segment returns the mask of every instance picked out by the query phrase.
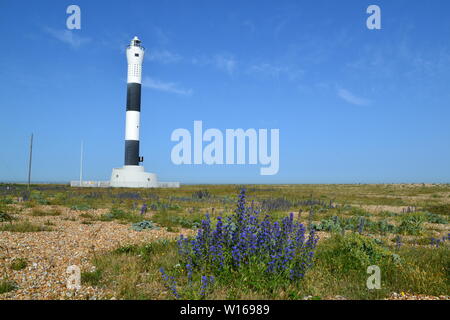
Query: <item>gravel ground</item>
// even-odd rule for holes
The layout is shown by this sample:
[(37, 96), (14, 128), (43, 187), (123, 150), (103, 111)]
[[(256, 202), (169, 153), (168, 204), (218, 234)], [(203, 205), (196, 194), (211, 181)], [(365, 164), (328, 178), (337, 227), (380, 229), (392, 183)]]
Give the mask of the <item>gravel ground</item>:
[[(168, 239), (177, 237), (182, 233), (187, 235), (188, 230), (180, 230), (180, 233), (169, 233), (165, 229), (136, 231), (130, 230), (130, 224), (122, 224), (115, 222), (106, 222), (94, 221), (90, 224), (82, 224), (79, 216), (82, 212), (61, 208), (63, 212), (60, 216), (31, 217), (25, 211), (19, 215), (32, 222), (42, 224), (48, 221), (55, 225), (49, 227), (54, 231), (34, 232), (0, 232), (0, 279), (6, 279), (16, 282), (18, 289), (0, 295), (0, 299), (114, 299), (114, 293), (105, 291), (105, 289), (83, 286), (77, 291), (69, 290), (66, 284), (68, 276), (66, 272), (68, 266), (75, 265), (80, 267), (82, 271), (90, 271), (94, 268), (89, 262), (93, 255), (129, 244), (136, 244), (153, 241), (163, 238)], [(18, 258), (25, 258), (28, 263), (26, 268), (18, 271), (12, 270), (10, 266), (13, 260)], [(101, 210), (92, 211), (88, 213), (98, 215), (105, 212)]]
[[(52, 299), (115, 299), (114, 293), (107, 290), (108, 289), (82, 285), (80, 289), (75, 291), (67, 288), (68, 275), (66, 271), (69, 266), (76, 265), (83, 271), (94, 271), (93, 266), (90, 262), (94, 254), (99, 254), (125, 245), (151, 242), (160, 239), (175, 239), (181, 234), (191, 234), (192, 230), (182, 230), (178, 233), (169, 233), (164, 228), (158, 229), (144, 230), (140, 232), (131, 230), (130, 223), (122, 224), (115, 221), (110, 222), (92, 221), (92, 224), (83, 224), (80, 214), (85, 213), (98, 216), (107, 212), (105, 209), (85, 211), (75, 211), (64, 207), (60, 207), (62, 214), (57, 216), (34, 217), (29, 215), (31, 209), (24, 210), (20, 215), (20, 219), (25, 219), (40, 225), (50, 222), (51, 231), (22, 233), (18, 232), (0, 232), (0, 279), (7, 279), (17, 284), (17, 289), (0, 295), (0, 300), (19, 299), (33, 300)], [(403, 293), (392, 293), (388, 300), (449, 300), (449, 296), (442, 296), (438, 297)], [(27, 262), (27, 267), (17, 271), (11, 269), (11, 263), (18, 258), (24, 258)], [(321, 240), (328, 237), (328, 233), (318, 232)], [(346, 297), (336, 296), (328, 299), (342, 300)], [(43, 206), (43, 210), (51, 208)]]
[(434, 296), (420, 295), (405, 293), (395, 293), (394, 291), (388, 300), (450, 300), (450, 298), (447, 294), (447, 296)]

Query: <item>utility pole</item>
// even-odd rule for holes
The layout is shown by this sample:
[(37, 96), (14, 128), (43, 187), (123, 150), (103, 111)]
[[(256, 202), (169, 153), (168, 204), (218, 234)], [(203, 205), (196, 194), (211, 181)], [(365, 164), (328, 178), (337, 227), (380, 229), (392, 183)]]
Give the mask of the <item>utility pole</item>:
[(28, 177), (28, 191), (30, 191), (31, 176), (32, 160), (32, 156), (33, 138), (33, 133), (31, 134), (30, 143), (29, 160)]
[(83, 141), (81, 141), (81, 147), (80, 164), (80, 173), (79, 186), (82, 187), (82, 180), (83, 164)]

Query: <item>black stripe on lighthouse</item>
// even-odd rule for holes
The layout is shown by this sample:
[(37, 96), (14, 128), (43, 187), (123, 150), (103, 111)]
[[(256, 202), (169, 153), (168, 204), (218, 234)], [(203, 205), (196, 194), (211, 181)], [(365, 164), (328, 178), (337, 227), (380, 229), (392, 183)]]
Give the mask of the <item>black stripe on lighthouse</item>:
[(126, 140), (125, 143), (125, 165), (139, 165), (139, 141), (135, 140)]
[(127, 99), (126, 110), (129, 111), (140, 111), (141, 103), (141, 84), (139, 83), (128, 83), (127, 86)]

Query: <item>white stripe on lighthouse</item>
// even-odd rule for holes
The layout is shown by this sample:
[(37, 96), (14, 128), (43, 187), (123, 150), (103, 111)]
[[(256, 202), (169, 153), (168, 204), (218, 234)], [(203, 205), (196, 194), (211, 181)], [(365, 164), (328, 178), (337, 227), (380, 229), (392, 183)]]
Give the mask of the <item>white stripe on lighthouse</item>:
[(126, 114), (126, 127), (125, 140), (139, 140), (139, 136), (140, 116), (140, 112), (136, 111), (127, 111)]
[(127, 82), (130, 83), (141, 83), (142, 73), (142, 69), (141, 64), (136, 63), (134, 64), (129, 64), (128, 67), (128, 71)]

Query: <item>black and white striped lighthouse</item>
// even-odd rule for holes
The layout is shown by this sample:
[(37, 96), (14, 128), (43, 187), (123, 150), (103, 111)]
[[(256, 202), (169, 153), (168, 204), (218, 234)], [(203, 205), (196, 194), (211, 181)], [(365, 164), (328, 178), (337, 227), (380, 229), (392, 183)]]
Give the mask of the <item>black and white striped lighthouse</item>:
[(139, 157), (140, 123), (141, 95), (142, 65), (144, 56), (144, 49), (141, 45), (141, 41), (135, 36), (126, 50), (127, 61), (128, 63), (127, 86), (126, 113), (125, 136), (125, 162), (123, 168), (113, 168), (109, 185), (111, 187), (144, 188), (171, 187), (179, 187), (179, 182), (159, 182), (155, 173), (145, 172), (144, 167), (138, 164), (143, 161), (143, 157)]
[(143, 162), (143, 158), (139, 156), (139, 136), (140, 118), (141, 96), (142, 62), (143, 64), (144, 51), (145, 49), (141, 46), (141, 42), (136, 36), (131, 40), (131, 44), (127, 48), (126, 53), (128, 65), (127, 88), (126, 111), (125, 147), (125, 166), (132, 166), (139, 165), (140, 162)]

